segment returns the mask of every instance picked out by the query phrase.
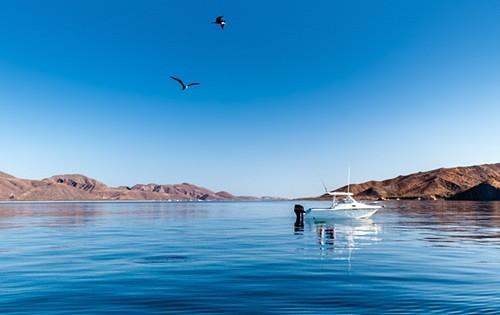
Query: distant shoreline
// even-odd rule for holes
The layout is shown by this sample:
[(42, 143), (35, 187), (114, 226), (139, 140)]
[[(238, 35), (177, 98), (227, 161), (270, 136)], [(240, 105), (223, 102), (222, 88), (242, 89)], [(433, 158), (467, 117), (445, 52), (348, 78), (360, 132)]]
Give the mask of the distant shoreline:
[(94, 179), (80, 174), (57, 175), (40, 180), (18, 178), (14, 176), (0, 171), (0, 200), (8, 202), (15, 201), (74, 201), (78, 202), (91, 201), (142, 201), (161, 202), (190, 201), (229, 201), (283, 199), (266, 196), (258, 197), (239, 195), (234, 195), (226, 191), (215, 191), (189, 183), (171, 184), (137, 184), (133, 186), (124, 186), (112, 187)]
[(11, 200), (13, 201), (1, 200), (0, 205), (5, 204), (49, 204), (56, 203), (60, 204), (83, 203), (163, 203), (167, 204), (178, 203), (220, 203), (243, 202), (248, 203), (273, 202), (292, 201), (294, 200), (282, 199), (266, 199), (240, 200), (234, 199), (236, 200), (177, 200), (173, 201), (161, 200), (37, 200)]

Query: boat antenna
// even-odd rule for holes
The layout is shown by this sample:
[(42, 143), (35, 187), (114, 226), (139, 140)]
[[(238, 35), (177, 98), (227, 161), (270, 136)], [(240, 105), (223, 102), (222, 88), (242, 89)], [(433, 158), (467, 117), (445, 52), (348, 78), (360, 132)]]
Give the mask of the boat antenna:
[(328, 190), (323, 180), (321, 180), (323, 186), (326, 194), (327, 192), (328, 194)]
[(350, 167), (348, 167), (348, 180), (347, 189), (347, 193), (351, 192), (350, 191)]

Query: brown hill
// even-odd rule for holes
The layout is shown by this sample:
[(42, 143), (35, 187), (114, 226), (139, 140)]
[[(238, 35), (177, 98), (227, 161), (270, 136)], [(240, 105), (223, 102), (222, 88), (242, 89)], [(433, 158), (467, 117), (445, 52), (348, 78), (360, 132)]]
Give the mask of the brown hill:
[(187, 183), (183, 183), (181, 184), (169, 185), (165, 185), (149, 184), (145, 185), (139, 184), (132, 187), (130, 191), (134, 192), (155, 193), (164, 195), (169, 197), (166, 199), (188, 199), (211, 200), (226, 200), (239, 199), (233, 195), (228, 193), (224, 195), (219, 195), (219, 194), (202, 187)]
[[(351, 185), (349, 190), (361, 199), (420, 199), (450, 198), (455, 195), (482, 183), (490, 180), (500, 181), (500, 163), (494, 164), (487, 164), (475, 166), (446, 168), (441, 168), (430, 171), (398, 176), (398, 177), (381, 181), (369, 181), (364, 183)], [(337, 191), (347, 191), (347, 185), (336, 190)], [(324, 199), (329, 199), (329, 195), (323, 195), (317, 198)]]
[(77, 174), (71, 174), (69, 175), (61, 175), (53, 176), (49, 178), (43, 180), (44, 182), (52, 185), (55, 184), (64, 184), (68, 186), (76, 188), (87, 192), (102, 191), (107, 189), (108, 187), (104, 184), (96, 180), (83, 175)]
[(453, 195), (450, 199), (455, 200), (470, 200), (493, 201), (500, 201), (500, 182), (495, 180), (489, 180), (491, 181), (484, 182), (477, 185), (462, 192)]
[(0, 171), (0, 177), (9, 178), (13, 178), (15, 177), (11, 175)]
[(226, 192), (214, 192), (208, 189), (188, 183), (176, 184), (175, 185), (139, 184), (132, 187), (121, 186), (119, 187), (110, 187), (96, 180), (83, 175), (75, 174), (54, 176), (41, 180), (35, 180), (21, 179), (5, 173), (0, 172), (0, 200), (37, 201), (59, 201), (82, 200), (244, 200), (252, 198), (235, 196)]
[(56, 185), (48, 184), (50, 185), (45, 185), (31, 188), (24, 192), (15, 195), (11, 200), (36, 201), (50, 201), (73, 200), (93, 200), (98, 199), (92, 194), (84, 191), (77, 188), (70, 186), (60, 185)]
[(6, 200), (13, 199), (14, 197), (27, 191), (30, 189), (34, 189), (43, 184), (41, 181), (21, 179), (8, 174), (2, 172), (0, 175), (0, 200)]

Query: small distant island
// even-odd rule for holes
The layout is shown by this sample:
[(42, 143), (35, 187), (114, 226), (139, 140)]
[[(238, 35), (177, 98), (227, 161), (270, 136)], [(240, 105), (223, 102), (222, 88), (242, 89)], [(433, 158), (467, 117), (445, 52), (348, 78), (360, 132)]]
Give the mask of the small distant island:
[[(470, 200), (487, 201), (500, 200), (500, 163), (494, 164), (487, 164), (463, 167), (441, 168), (429, 171), (403, 175), (394, 178), (381, 181), (370, 181), (358, 184), (350, 184), (350, 190), (358, 199), (373, 200), (403, 199), (410, 200), (434, 200), (438, 199), (457, 200)], [(322, 200), (331, 199), (331, 196), (326, 194), (309, 199)], [(347, 191), (347, 185), (335, 190), (340, 192)]]
[(147, 200), (170, 201), (194, 201), (205, 200), (209, 201), (252, 200), (268, 200), (273, 198), (264, 197), (260, 198), (247, 196), (236, 196), (230, 193), (224, 191), (214, 192), (206, 188), (187, 183), (167, 185), (151, 184), (138, 184), (130, 187), (126, 186), (112, 187), (87, 176), (77, 174), (65, 175), (58, 175), (40, 180), (21, 179), (5, 173), (0, 172), (0, 201), (97, 201), (101, 200), (118, 201)]

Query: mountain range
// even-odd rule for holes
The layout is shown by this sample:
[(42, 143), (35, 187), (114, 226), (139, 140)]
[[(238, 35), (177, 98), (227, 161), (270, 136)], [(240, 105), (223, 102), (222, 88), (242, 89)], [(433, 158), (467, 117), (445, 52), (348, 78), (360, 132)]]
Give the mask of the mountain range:
[(103, 183), (89, 177), (77, 174), (63, 175), (58, 175), (40, 180), (21, 179), (5, 173), (0, 172), (0, 200), (23, 201), (60, 201), (83, 200), (253, 200), (258, 198), (243, 196), (236, 196), (230, 193), (224, 191), (214, 192), (206, 188), (187, 183), (169, 185), (147, 184), (138, 184), (131, 187), (126, 186), (114, 187), (107, 186)]
[[(442, 168), (424, 172), (419, 172), (407, 175), (401, 175), (394, 178), (380, 181), (369, 181), (362, 183), (350, 185), (349, 190), (357, 197), (361, 199), (381, 200), (390, 199), (444, 199), (467, 200), (500, 200), (500, 163), (488, 164), (464, 167)], [(314, 199), (330, 199), (330, 195), (324, 194)], [(334, 190), (341, 192), (347, 191), (347, 185)]]
[[(62, 201), (91, 200), (177, 200), (181, 201), (190, 200), (211, 200), (215, 201), (232, 200), (257, 200), (276, 199), (267, 197), (260, 198), (245, 196), (237, 196), (224, 191), (215, 192), (206, 188), (187, 183), (175, 184), (138, 184), (130, 187), (126, 186), (112, 187), (87, 176), (76, 174), (58, 175), (40, 180), (21, 179), (0, 171), (0, 201)], [(500, 200), (500, 163), (464, 167), (442, 168), (424, 172), (419, 172), (407, 175), (401, 175), (394, 178), (380, 181), (370, 181), (350, 185), (349, 189), (357, 198), (373, 200), (400, 199), (442, 199), (465, 200)], [(331, 199), (327, 193), (320, 196), (306, 199)], [(343, 186), (334, 191), (347, 191), (347, 186)]]

